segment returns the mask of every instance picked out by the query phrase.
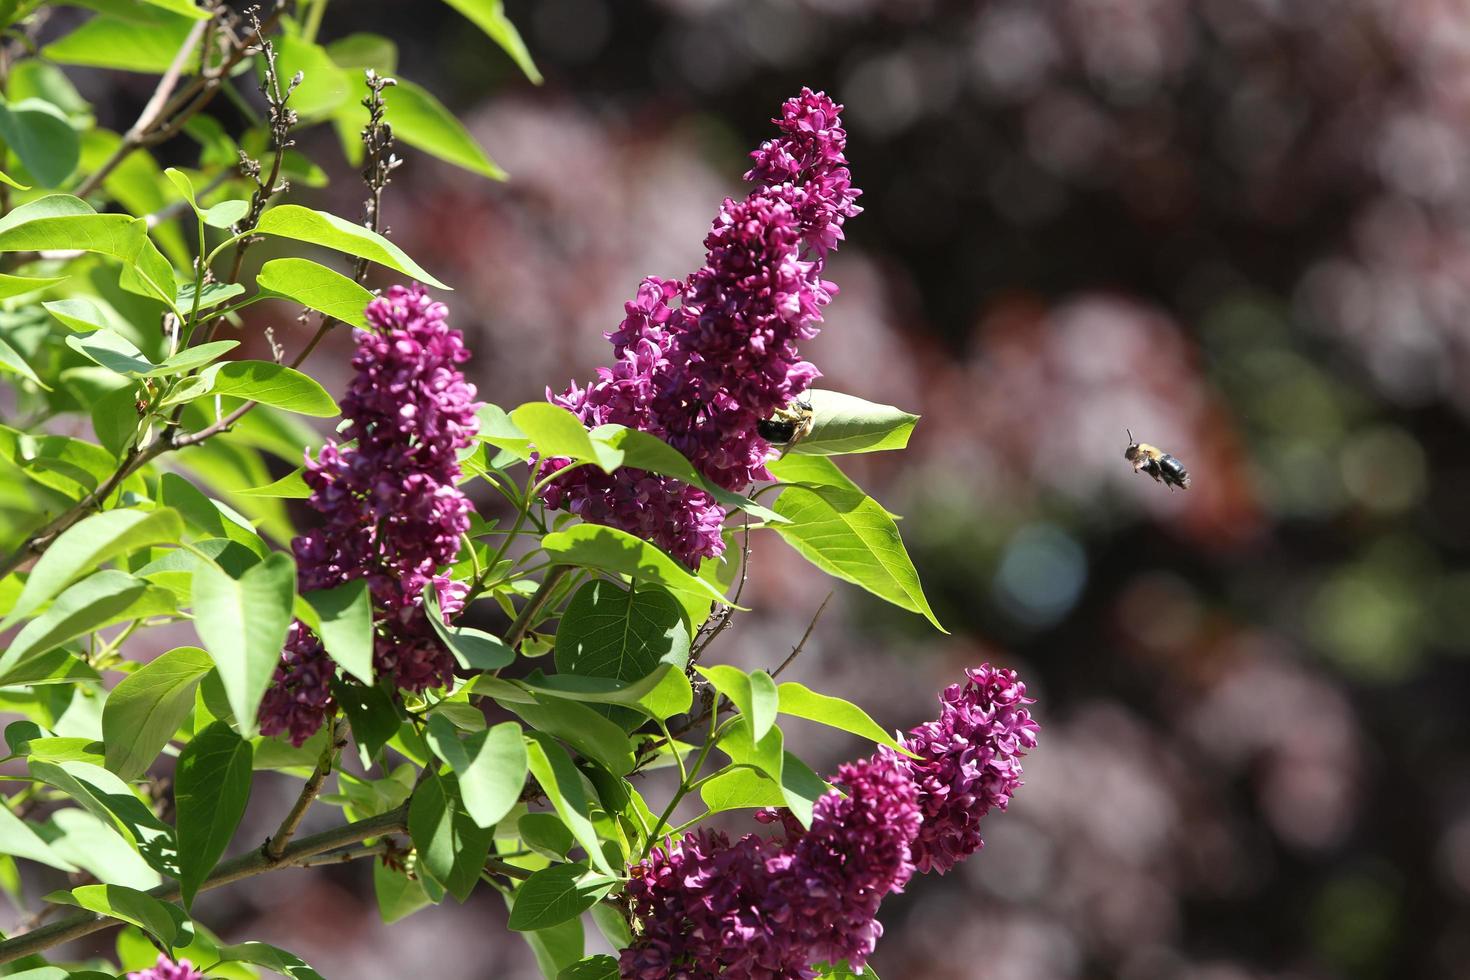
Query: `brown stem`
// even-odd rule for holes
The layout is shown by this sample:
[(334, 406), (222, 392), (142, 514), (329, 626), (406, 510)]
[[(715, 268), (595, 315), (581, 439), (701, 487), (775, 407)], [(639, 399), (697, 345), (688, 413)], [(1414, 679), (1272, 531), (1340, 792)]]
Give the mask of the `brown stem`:
[(813, 631), (818, 620), (834, 595), (830, 591), (815, 613), (799, 642), (793, 648), (790, 654), (784, 659), (782, 663), (771, 672), (771, 678), (776, 678), (797, 658)]
[[(204, 891), (280, 868), (293, 866), (305, 859), (387, 834), (407, 832), (407, 805), (395, 810), (296, 840), (285, 849), (280, 858), (272, 859), (259, 848), (218, 866), (199, 888)], [(59, 921), (0, 943), (0, 964), (5, 964), (122, 922), (84, 911), (70, 915)], [(177, 881), (153, 888), (147, 893), (161, 901), (176, 901), (181, 895)]]

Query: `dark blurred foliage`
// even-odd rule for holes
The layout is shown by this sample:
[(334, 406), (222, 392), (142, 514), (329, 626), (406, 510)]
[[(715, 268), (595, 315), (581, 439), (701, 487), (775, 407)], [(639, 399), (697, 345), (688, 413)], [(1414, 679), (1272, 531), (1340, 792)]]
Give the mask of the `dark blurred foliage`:
[[(782, 99), (808, 83), (846, 102), (854, 175), (866, 207), (830, 273), (843, 289), (811, 354), (833, 387), (924, 413), (910, 452), (849, 460), (853, 477), (895, 511), (949, 637), (843, 588), (790, 676), (862, 702), (883, 725), (906, 727), (932, 715), (933, 692), (984, 658), (1019, 667), (1041, 698), (1042, 740), (1011, 813), (988, 816), (987, 850), (945, 879), (920, 879), (888, 906), (875, 968), (887, 979), (1470, 977), (1470, 206), (1470, 8), (1461, 0), (676, 0), (525, 0), (508, 3), (549, 81), (532, 90), (492, 46), (439, 4), (355, 0), (328, 35), (372, 29), (398, 38), (402, 73), (443, 95), (513, 178), (498, 186), (410, 154), (386, 205), (394, 238), (458, 290), (447, 301), (476, 352), (471, 368), (485, 398), (510, 406), (590, 373), (642, 275), (681, 276), (698, 264), (702, 234)], [(298, 897), (252, 896), (265, 930), (333, 975), (390, 975), (435, 948), (439, 977), (529, 976), (528, 959), (499, 928), (474, 928), (494, 903), (423, 912), (387, 931), (368, 926), (353, 894), (365, 881), (318, 874)], [(755, 541), (746, 615), (722, 644), (725, 655), (748, 666), (778, 664), (825, 595), (821, 580), (775, 540)], [(1122, 455), (1125, 427), (1183, 459), (1195, 479), (1185, 494), (1134, 475)], [(337, 166), (330, 204), (350, 214), (357, 194), (328, 132), (305, 138)], [(815, 730), (797, 748), (828, 767), (861, 747)], [(340, 388), (343, 345), (316, 370)]]

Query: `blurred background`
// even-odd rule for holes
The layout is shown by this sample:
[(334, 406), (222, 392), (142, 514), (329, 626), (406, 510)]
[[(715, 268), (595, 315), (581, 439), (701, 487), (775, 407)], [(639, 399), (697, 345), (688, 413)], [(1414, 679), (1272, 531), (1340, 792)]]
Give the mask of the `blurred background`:
[[(883, 726), (907, 728), (936, 714), (935, 692), (983, 660), (1018, 668), (1036, 698), (1043, 732), (1012, 810), (985, 818), (986, 849), (946, 877), (922, 877), (886, 903), (875, 971), (887, 980), (1470, 978), (1470, 278), (1470, 10), (1459, 0), (507, 0), (547, 82), (533, 88), (489, 41), (441, 4), (356, 0), (328, 12), (323, 40), (366, 29), (397, 38), (400, 70), (449, 103), (512, 178), (495, 184), (409, 151), (386, 200), (391, 236), (456, 290), (445, 298), (476, 355), (468, 368), (484, 398), (509, 407), (591, 375), (641, 276), (681, 277), (701, 264), (703, 233), (784, 99), (805, 83), (845, 102), (851, 164), (864, 208), (827, 273), (842, 289), (809, 353), (831, 387), (923, 414), (910, 451), (843, 460), (855, 480), (894, 511), (947, 635), (842, 585), (788, 677), (862, 703)], [(331, 977), (531, 978), (538, 974), (493, 893), (379, 926), (366, 867), (261, 877), (200, 903), (207, 923), (291, 948)], [(744, 615), (711, 652), (746, 666), (774, 666), (800, 637), (830, 586), (774, 537), (756, 536)], [(1194, 478), (1186, 494), (1135, 475), (1123, 457), (1125, 428), (1181, 458)], [(319, 128), (300, 139), (335, 179), (320, 203), (352, 216), (361, 194), (332, 132)], [(89, 95), (120, 129), (147, 96), (146, 78), (99, 77)], [(793, 747), (820, 770), (863, 751), (861, 744), (814, 728), (793, 728)], [(313, 357), (313, 371), (335, 392), (346, 380), (347, 338)]]

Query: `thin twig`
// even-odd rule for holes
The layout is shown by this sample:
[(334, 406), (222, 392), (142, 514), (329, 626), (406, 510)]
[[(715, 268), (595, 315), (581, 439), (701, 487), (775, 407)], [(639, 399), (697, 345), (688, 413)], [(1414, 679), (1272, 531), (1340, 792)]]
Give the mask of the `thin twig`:
[(192, 53), (203, 37), (207, 25), (212, 22), (212, 17), (195, 22), (134, 124), (125, 134), (124, 141), (140, 142), (153, 127), (173, 92)]
[(777, 677), (797, 658), (813, 631), (820, 617), (830, 601), (834, 593), (830, 591), (816, 611), (803, 635), (798, 643), (780, 665), (773, 670), (770, 675), (773, 679)]
[[(97, 190), (111, 173), (135, 150), (177, 133), (189, 118), (203, 109), (226, 82), (235, 66), (248, 55), (254, 53), (255, 47), (274, 26), (284, 11), (284, 0), (278, 0), (272, 11), (246, 39), (234, 41), (218, 66), (205, 70), (201, 55), (201, 72), (188, 84), (184, 86), (158, 109), (146, 129), (136, 132), (138, 123), (131, 129), (108, 159), (84, 180), (73, 192), (77, 197), (85, 197)], [(185, 58), (197, 39), (191, 32), (191, 39), (180, 49)], [(214, 20), (199, 22), (208, 25)]]
[(267, 839), (262, 849), (268, 859), (279, 860), (308, 810), (320, 792), (327, 777), (334, 767), (338, 753), (347, 743), (346, 732), (339, 719), (333, 719), (330, 738), (314, 771), (299, 794), (297, 799), (274, 835)]
[(513, 865), (493, 859), (488, 859), (484, 870), (518, 880), (525, 880), (531, 877), (531, 872)]
[(729, 604), (724, 606), (719, 612), (714, 614), (718, 619), (714, 626), (705, 631), (703, 636), (692, 650), (685, 671), (692, 676), (693, 672), (704, 652), (716, 638), (730, 626), (736, 606), (739, 602), (747, 580), (750, 554), (750, 537), (749, 514), (744, 513), (744, 528), (740, 578), (737, 584), (735, 593)]
[(534, 617), (539, 614), (549, 600), (556, 587), (571, 570), (570, 565), (556, 565), (550, 569), (537, 590), (522, 609), (503, 638), (506, 645), (514, 649), (522, 640), (534, 621)]
[[(203, 882), (199, 890), (205, 891), (281, 868), (293, 866), (301, 860), (387, 834), (406, 832), (408, 809), (406, 805), (389, 812), (298, 839), (287, 847), (280, 858), (272, 860), (258, 848), (222, 864)], [(0, 964), (5, 964), (122, 922), (83, 911), (71, 915), (59, 921), (0, 943)], [(170, 882), (151, 889), (148, 894), (162, 901), (176, 901), (180, 896), (179, 883)]]

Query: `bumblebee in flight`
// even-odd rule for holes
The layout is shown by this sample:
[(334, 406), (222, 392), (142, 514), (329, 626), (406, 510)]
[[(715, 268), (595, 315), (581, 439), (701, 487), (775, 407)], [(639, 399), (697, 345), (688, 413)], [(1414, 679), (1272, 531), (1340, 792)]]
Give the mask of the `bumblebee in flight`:
[(783, 456), (812, 431), (814, 416), (810, 401), (803, 396), (784, 409), (777, 409), (772, 418), (762, 420), (757, 423), (757, 433), (779, 451), (780, 456)]
[(1130, 441), (1124, 453), (1125, 459), (1132, 462), (1135, 473), (1143, 472), (1149, 475), (1157, 482), (1162, 482), (1172, 490), (1176, 486), (1186, 491), (1190, 485), (1190, 476), (1180, 460), (1154, 446), (1137, 442), (1132, 435), (1130, 430), (1126, 430)]

